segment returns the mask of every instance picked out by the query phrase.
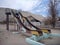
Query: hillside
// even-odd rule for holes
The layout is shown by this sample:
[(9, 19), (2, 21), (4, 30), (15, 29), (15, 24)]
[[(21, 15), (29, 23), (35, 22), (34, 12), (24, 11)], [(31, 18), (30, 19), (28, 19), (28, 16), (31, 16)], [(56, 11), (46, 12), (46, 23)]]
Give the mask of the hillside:
[[(36, 15), (25, 11), (20, 11), (23, 14), (23, 16), (27, 17), (27, 16), (30, 16), (30, 15), (39, 20), (42, 21), (44, 20), (44, 17), (42, 15)], [(6, 20), (6, 14), (5, 13), (6, 11), (5, 10), (6, 10), (6, 8), (0, 8), (0, 21)], [(12, 16), (9, 17), (12, 18)], [(16, 10), (14, 10), (16, 12)], [(8, 9), (8, 8), (7, 8)]]

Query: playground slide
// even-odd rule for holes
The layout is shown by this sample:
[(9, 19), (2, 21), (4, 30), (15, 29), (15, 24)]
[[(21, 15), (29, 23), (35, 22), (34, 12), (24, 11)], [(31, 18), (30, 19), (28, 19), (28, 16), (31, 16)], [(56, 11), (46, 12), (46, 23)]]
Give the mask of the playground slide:
[[(25, 18), (28, 23), (38, 31), (42, 31), (41, 30), (44, 32), (50, 32), (48, 33), (52, 32), (48, 29), (41, 29), (32, 24), (28, 19), (28, 18), (23, 16), (21, 12), (19, 12), (20, 15)], [(34, 16), (33, 18), (35, 19)], [(36, 20), (37, 20), (37, 19), (36, 18)], [(38, 21), (39, 21), (39, 20), (38, 19)], [(40, 23), (41, 23), (41, 22), (40, 21)]]
[[(29, 31), (34, 31), (30, 29), (23, 24), (20, 18), (18, 12), (16, 15), (12, 10), (13, 15), (17, 20), (25, 29)], [(36, 30), (38, 32), (42, 33), (42, 31)], [(17, 15), (18, 15), (18, 16), (17, 17)]]

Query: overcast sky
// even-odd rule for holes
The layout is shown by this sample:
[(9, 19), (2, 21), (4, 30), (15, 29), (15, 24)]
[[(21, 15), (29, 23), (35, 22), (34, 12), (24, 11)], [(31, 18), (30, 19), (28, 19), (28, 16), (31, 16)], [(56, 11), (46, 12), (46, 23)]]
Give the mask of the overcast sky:
[(49, 0), (0, 0), (0, 7), (4, 7), (16, 9), (20, 9), (24, 11), (28, 11), (33, 13), (36, 14), (43, 15), (44, 16), (48, 15), (48, 11), (46, 10), (48, 10), (48, 6), (47, 6), (49, 2)]
[(17, 9), (27, 10), (31, 10), (38, 2), (40, 0), (0, 0), (0, 7), (5, 7)]

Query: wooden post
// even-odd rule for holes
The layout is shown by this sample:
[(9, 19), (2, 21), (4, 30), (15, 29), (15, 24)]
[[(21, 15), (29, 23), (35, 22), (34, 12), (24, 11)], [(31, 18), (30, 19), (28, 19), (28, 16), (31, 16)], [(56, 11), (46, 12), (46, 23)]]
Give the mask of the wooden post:
[(6, 25), (7, 23), (6, 27), (8, 28), (6, 28), (9, 32), (9, 15), (6, 15)]
[(6, 27), (8, 28), (6, 28), (9, 32), (9, 15), (11, 15), (11, 13), (10, 12), (6, 12)]

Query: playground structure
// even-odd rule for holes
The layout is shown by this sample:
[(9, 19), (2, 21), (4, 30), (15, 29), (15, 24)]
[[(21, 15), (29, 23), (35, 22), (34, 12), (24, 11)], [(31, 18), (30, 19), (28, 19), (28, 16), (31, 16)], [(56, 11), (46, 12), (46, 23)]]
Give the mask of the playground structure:
[[(23, 16), (21, 13), (22, 12), (16, 11), (18, 12), (14, 12), (12, 9), (11, 12), (6, 12), (6, 15), (7, 19), (6, 17), (7, 23), (7, 30), (9, 30), (9, 15), (13, 14), (13, 16), (14, 16), (18, 26), (20, 27), (20, 31), (21, 29), (23, 33), (27, 33), (27, 32), (32, 34), (33, 35), (29, 38), (26, 38), (26, 42), (32, 45), (46, 45), (37, 41), (39, 41), (47, 38), (58, 37), (60, 37), (60, 34), (55, 34), (51, 33), (51, 30), (49, 29), (41, 29), (32, 24), (28, 18)], [(28, 27), (24, 24), (25, 22), (26, 20), (30, 26), (35, 28), (36, 29), (32, 29)], [(36, 18), (35, 20), (37, 20)], [(33, 16), (33, 18), (34, 18), (34, 17)]]

